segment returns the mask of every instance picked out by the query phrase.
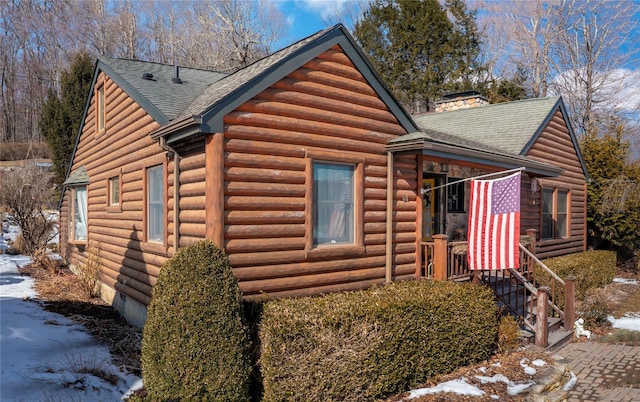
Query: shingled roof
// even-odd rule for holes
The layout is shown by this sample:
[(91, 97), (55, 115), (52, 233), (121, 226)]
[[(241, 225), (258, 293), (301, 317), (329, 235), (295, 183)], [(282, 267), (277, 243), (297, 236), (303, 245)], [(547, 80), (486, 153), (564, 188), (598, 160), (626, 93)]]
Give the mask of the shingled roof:
[[(175, 76), (175, 66), (171, 65), (124, 59), (99, 58), (97, 68), (103, 71), (113, 80), (130, 96), (160, 123), (164, 125), (173, 120), (205, 90), (208, 86), (223, 79), (228, 74), (212, 71), (183, 67), (178, 67), (181, 83), (176, 83), (172, 80)], [(149, 78), (143, 78), (143, 74), (150, 74)]]
[(549, 97), (494, 104), (467, 109), (413, 116), (414, 120), (421, 129), (440, 131), (447, 134), (497, 149), (513, 155), (523, 155), (527, 150), (529, 145), (553, 114), (561, 101), (561, 97)]
[(314, 58), (319, 54), (338, 44), (394, 115), (407, 131), (415, 131), (417, 127), (409, 115), (395, 98), (371, 66), (366, 57), (347, 31), (340, 23), (316, 33), (266, 57), (230, 75), (208, 87), (174, 120), (152, 134), (152, 138), (164, 137), (168, 143), (178, 142), (187, 137), (201, 133), (221, 132), (223, 128), (223, 116), (238, 106)]

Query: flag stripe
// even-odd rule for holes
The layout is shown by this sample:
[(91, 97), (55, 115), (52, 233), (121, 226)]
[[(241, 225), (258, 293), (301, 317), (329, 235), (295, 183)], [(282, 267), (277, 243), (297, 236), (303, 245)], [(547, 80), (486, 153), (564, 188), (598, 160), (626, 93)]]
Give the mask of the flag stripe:
[(469, 248), (468, 252), (469, 268), (473, 270), (515, 268), (519, 268), (519, 254), (518, 247), (520, 231), (520, 172), (497, 180), (472, 180), (471, 187), (468, 232)]

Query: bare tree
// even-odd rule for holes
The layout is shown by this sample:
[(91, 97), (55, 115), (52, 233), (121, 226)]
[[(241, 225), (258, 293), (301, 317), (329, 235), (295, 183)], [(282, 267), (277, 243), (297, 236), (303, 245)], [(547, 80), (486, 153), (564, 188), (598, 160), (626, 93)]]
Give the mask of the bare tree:
[(352, 0), (350, 1), (338, 2), (337, 4), (331, 3), (319, 3), (324, 4), (327, 8), (321, 15), (321, 21), (327, 26), (331, 26), (341, 22), (351, 33), (354, 30), (356, 23), (360, 19), (371, 0)]
[(211, 3), (206, 3), (195, 1), (191, 2), (185, 18), (191, 24), (185, 24), (185, 39), (181, 43), (177, 58), (189, 65), (214, 70), (231, 72), (246, 66), (270, 53), (284, 31), (284, 18), (272, 2), (267, 1), (249, 2), (241, 0), (224, 0)]
[(525, 83), (531, 97), (546, 97), (553, 73), (552, 68), (552, 50), (562, 29), (553, 11), (553, 7), (559, 5), (559, 0), (529, 0), (524, 2), (496, 1), (483, 0), (477, 4), (487, 12), (481, 14), (480, 24), (485, 37), (485, 48), (483, 54), (488, 65), (492, 66), (497, 76), (513, 76), (517, 74), (524, 75)]
[(123, 57), (232, 72), (272, 52), (285, 31), (285, 18), (272, 1), (223, 0), (212, 2), (197, 0), (149, 0), (142, 2), (131, 0), (114, 1), (102, 0), (64, 0), (52, 1), (30, 0), (0, 0), (0, 141), (20, 141), (41, 140), (38, 120), (42, 106), (50, 89), (59, 94), (61, 72), (69, 67), (74, 54), (85, 49), (92, 56)]
[(564, 0), (557, 12), (564, 28), (554, 44), (554, 68), (558, 73), (553, 83), (554, 92), (562, 94), (569, 102), (574, 127), (581, 133), (595, 133), (596, 125), (605, 123), (597, 116), (609, 116), (617, 114), (619, 103), (618, 95), (623, 89), (629, 73), (624, 67), (637, 57), (640, 48), (633, 46), (638, 25), (630, 16), (640, 12), (640, 4), (626, 1), (594, 0)]
[(47, 243), (58, 234), (54, 229), (54, 223), (50, 215), (46, 213), (46, 209), (50, 206), (54, 195), (53, 174), (42, 169), (32, 163), (8, 173), (4, 173), (4, 177), (0, 181), (0, 205), (7, 207), (10, 213), (20, 228), (25, 244), (25, 252), (32, 257), (39, 250), (45, 248)]

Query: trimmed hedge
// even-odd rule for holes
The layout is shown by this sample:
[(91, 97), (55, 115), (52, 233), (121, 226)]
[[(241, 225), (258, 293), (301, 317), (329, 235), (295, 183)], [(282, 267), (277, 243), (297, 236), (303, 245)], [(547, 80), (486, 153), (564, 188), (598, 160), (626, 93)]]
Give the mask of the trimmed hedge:
[(263, 401), (321, 400), (326, 401), (357, 401), (381, 398), (408, 390), (434, 375), (451, 372), (456, 368), (486, 359), (495, 351), (497, 336), (497, 308), (490, 289), (476, 285), (423, 280), (402, 282), (363, 291), (331, 294), (317, 298), (286, 299), (270, 301), (265, 304), (260, 328), (261, 350), (261, 365), (264, 389)]
[[(603, 250), (591, 250), (589, 251), (546, 259), (543, 262), (563, 280), (572, 275), (576, 277), (576, 298), (580, 300), (584, 299), (585, 294), (591, 289), (599, 288), (611, 282), (615, 276), (616, 266), (616, 252)], [(543, 278), (544, 274), (540, 272), (536, 271), (537, 278)]]
[(143, 333), (142, 356), (142, 372), (149, 400), (185, 400), (248, 401), (251, 370), (249, 354), (249, 339), (246, 327), (242, 319), (242, 304), (237, 282), (233, 275), (226, 255), (210, 241), (202, 241), (178, 251), (162, 268), (148, 310), (148, 316)]

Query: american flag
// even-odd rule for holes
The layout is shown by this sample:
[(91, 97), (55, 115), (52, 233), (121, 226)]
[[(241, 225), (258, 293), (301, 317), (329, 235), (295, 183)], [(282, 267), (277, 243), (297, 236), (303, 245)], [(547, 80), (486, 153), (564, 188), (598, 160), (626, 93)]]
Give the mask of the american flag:
[(520, 192), (521, 172), (503, 178), (492, 180), (471, 180), (470, 208), (468, 226), (468, 235), (469, 247), (468, 251), (469, 269), (474, 270), (492, 270), (512, 268), (519, 268), (520, 205)]

